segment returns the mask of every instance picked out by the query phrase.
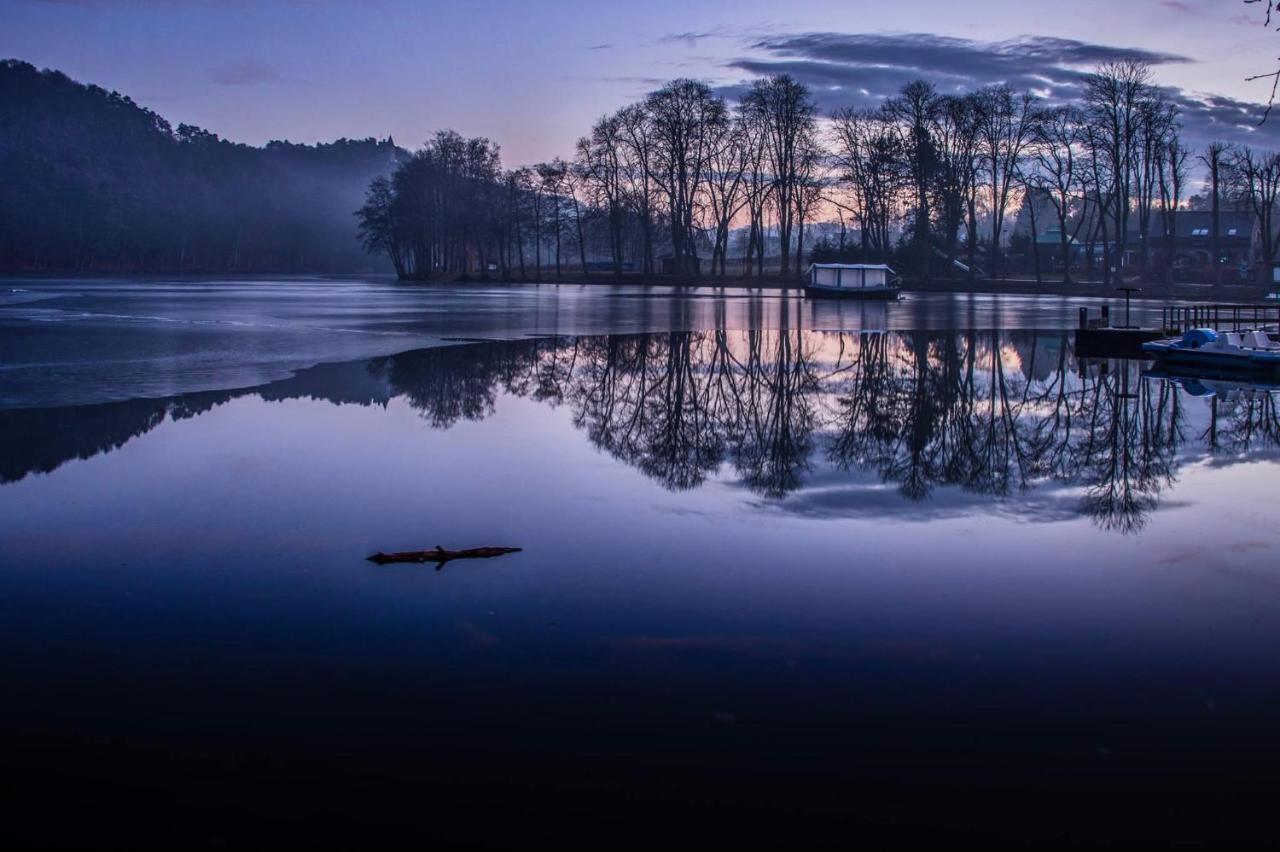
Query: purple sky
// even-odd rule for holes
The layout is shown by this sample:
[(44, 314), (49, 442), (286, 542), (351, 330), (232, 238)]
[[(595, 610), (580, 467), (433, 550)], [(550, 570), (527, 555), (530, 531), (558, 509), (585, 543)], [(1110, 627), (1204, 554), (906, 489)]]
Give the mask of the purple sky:
[(194, 123), (234, 140), (258, 144), (277, 137), (305, 142), (393, 134), (399, 144), (412, 148), (441, 126), (495, 139), (511, 165), (571, 154), (573, 142), (600, 115), (636, 98), (664, 80), (683, 75), (704, 78), (728, 90), (762, 72), (787, 70), (814, 86), (824, 107), (872, 101), (910, 77), (923, 76), (956, 91), (1001, 78), (1069, 96), (1076, 73), (1105, 56), (1144, 55), (1157, 63), (1157, 82), (1174, 88), (1187, 107), (1188, 138), (1194, 143), (1215, 135), (1280, 147), (1280, 120), (1255, 131), (1249, 103), (1266, 100), (1267, 86), (1243, 78), (1273, 69), (1280, 51), (1280, 35), (1262, 27), (1260, 9), (1237, 0), (1078, 0), (1069, 4), (1007, 0), (890, 3), (723, 0), (636, 4), (564, 2), (412, 2), (401, 0), (3, 0), (0, 57), (15, 57), (120, 91), (176, 122)]

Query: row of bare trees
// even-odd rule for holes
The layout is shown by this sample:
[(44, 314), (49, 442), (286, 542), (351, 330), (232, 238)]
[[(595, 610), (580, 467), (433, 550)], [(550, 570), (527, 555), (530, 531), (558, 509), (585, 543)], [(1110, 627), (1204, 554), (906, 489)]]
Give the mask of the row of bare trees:
[[(1104, 281), (1124, 256), (1136, 221), (1144, 275), (1147, 270), (1152, 233), (1172, 242), (1178, 209), (1185, 201), (1187, 153), (1179, 138), (1176, 108), (1150, 78), (1150, 69), (1137, 61), (1106, 64), (1085, 78), (1084, 98), (1079, 104), (1046, 104), (1033, 94), (997, 84), (966, 95), (940, 95), (926, 82), (911, 83), (877, 109), (844, 110), (835, 116), (837, 175), (849, 191), (864, 254), (886, 258), (893, 250), (895, 220), (905, 222), (901, 234), (916, 273), (929, 277), (932, 256), (945, 261), (944, 268), (977, 275), (981, 267), (994, 276), (1007, 274), (1002, 254), (1009, 235), (1008, 216), (1019, 208), (1028, 211), (1032, 235), (1051, 230), (1035, 220), (1037, 210), (1048, 210), (1056, 221), (1063, 280), (1071, 282), (1071, 258), (1083, 244), (1090, 274), (1099, 248)], [(1031, 252), (1039, 276), (1039, 251)]]
[(804, 243), (803, 229), (819, 200), (822, 153), (819, 147), (817, 109), (808, 89), (785, 74), (758, 81), (734, 106), (700, 80), (675, 80), (637, 102), (599, 120), (577, 146), (577, 159), (566, 168), (575, 175), (583, 198), (576, 204), (604, 211), (611, 267), (620, 275), (628, 258), (627, 230), (630, 223), (639, 230), (638, 267), (643, 274), (657, 272), (656, 254), (663, 234), (670, 250), (665, 270), (683, 275), (700, 273), (703, 254), (709, 255), (711, 271), (726, 274), (731, 238), (736, 227), (745, 223), (744, 275), (763, 274), (768, 251), (767, 226), (776, 221), (781, 275), (798, 270)]
[[(743, 276), (799, 274), (806, 254), (832, 260), (892, 261), (916, 277), (998, 275), (1030, 271), (1043, 280), (1041, 234), (1057, 232), (1051, 255), (1065, 284), (1076, 274), (1110, 283), (1116, 276), (1173, 281), (1179, 211), (1187, 208), (1190, 167), (1202, 162), (1214, 212), (1210, 254), (1219, 259), (1219, 207), (1254, 211), (1261, 235), (1257, 259), (1268, 268), (1278, 246), (1273, 214), (1280, 191), (1280, 155), (1214, 143), (1195, 158), (1180, 136), (1177, 108), (1142, 62), (1109, 62), (1084, 78), (1083, 96), (1076, 104), (1047, 103), (1035, 94), (996, 84), (965, 95), (940, 94), (929, 82), (915, 81), (877, 107), (842, 109), (822, 121), (810, 90), (786, 74), (758, 80), (734, 103), (699, 80), (677, 79), (599, 121), (578, 141), (574, 157), (505, 172), (493, 143), (442, 131), (388, 180), (374, 182), (359, 220), (368, 250), (389, 253), (402, 278), (478, 274), (532, 280), (576, 266), (585, 277), (593, 272), (692, 275), (729, 273), (729, 258)], [(1024, 219), (1030, 235), (1022, 269), (1010, 269), (1012, 220)], [(805, 238), (819, 222), (822, 239)]]
[(726, 275), (731, 239), (740, 222), (747, 222), (746, 274), (761, 274), (771, 250), (769, 227), (776, 224), (782, 275), (799, 269), (804, 243), (803, 231), (821, 196), (817, 112), (809, 90), (784, 74), (759, 81), (733, 106), (700, 80), (678, 79), (600, 121), (578, 142), (575, 157), (504, 172), (496, 148), (488, 139), (466, 139), (451, 131), (442, 131), (389, 179), (374, 182), (358, 217), (367, 250), (388, 253), (402, 278), (479, 273), (538, 281), (549, 268), (561, 276), (569, 247), (584, 276), (604, 264), (614, 272), (701, 274), (703, 257), (709, 258), (711, 271)]

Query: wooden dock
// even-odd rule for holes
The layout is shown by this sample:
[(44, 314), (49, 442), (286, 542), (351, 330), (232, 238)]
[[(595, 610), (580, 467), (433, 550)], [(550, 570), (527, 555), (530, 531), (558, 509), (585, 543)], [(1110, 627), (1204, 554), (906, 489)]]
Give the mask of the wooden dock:
[(1099, 317), (1091, 319), (1082, 307), (1075, 339), (1075, 355), (1084, 358), (1143, 358), (1142, 343), (1166, 337), (1178, 336), (1192, 328), (1210, 328), (1216, 331), (1234, 331), (1280, 327), (1280, 302), (1273, 304), (1207, 304), (1173, 305), (1163, 308), (1159, 328), (1144, 328), (1110, 325), (1110, 311), (1104, 308)]
[(1075, 339), (1075, 353), (1078, 358), (1121, 358), (1130, 359), (1145, 357), (1141, 347), (1143, 343), (1162, 338), (1166, 334), (1156, 329), (1103, 327), (1077, 329)]
[(1099, 359), (1115, 358), (1132, 359), (1144, 357), (1141, 347), (1143, 343), (1166, 336), (1163, 330), (1130, 326), (1112, 326), (1109, 306), (1103, 306), (1097, 317), (1091, 318), (1087, 308), (1080, 308), (1078, 327), (1075, 334), (1075, 355), (1080, 358)]

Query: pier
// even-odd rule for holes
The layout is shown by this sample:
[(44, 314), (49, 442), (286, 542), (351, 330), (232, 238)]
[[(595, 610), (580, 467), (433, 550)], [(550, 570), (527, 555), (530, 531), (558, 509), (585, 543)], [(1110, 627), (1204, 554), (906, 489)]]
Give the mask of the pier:
[(1087, 308), (1081, 308), (1079, 322), (1076, 332), (1076, 352), (1081, 358), (1143, 358), (1142, 343), (1166, 337), (1177, 336), (1192, 328), (1211, 328), (1217, 331), (1234, 331), (1280, 327), (1280, 304), (1212, 304), (1169, 305), (1161, 309), (1161, 320), (1158, 328), (1141, 328), (1129, 324), (1127, 309), (1124, 325), (1112, 325), (1109, 306), (1103, 306), (1097, 317), (1090, 317)]

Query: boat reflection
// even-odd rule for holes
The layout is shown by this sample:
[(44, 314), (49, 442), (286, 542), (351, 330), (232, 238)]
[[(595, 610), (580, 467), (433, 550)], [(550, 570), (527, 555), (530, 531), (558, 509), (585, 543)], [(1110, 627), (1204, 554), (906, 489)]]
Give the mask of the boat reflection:
[[(868, 487), (897, 490), (897, 507), (925, 515), (939, 491), (1032, 508), (1038, 491), (1111, 531), (1140, 530), (1183, 464), (1209, 455), (1220, 461), (1246, 459), (1280, 447), (1276, 389), (1143, 375), (1143, 362), (1075, 360), (1065, 332), (825, 332), (787, 330), (707, 331), (520, 340), (420, 350), (366, 362), (319, 366), (259, 388), (88, 406), (0, 411), (0, 481), (10, 482), (119, 447), (166, 421), (194, 417), (236, 397), (255, 396), (268, 402), (306, 397), (336, 404), (383, 405), (402, 398), (438, 430), (490, 416), (506, 394), (569, 408), (574, 425), (595, 446), (672, 490), (692, 489), (725, 472), (758, 499), (784, 511), (808, 511), (814, 489)], [(841, 514), (839, 499), (826, 499), (826, 514)], [(873, 511), (889, 511), (882, 495)]]

